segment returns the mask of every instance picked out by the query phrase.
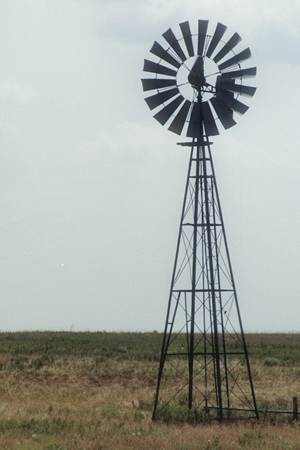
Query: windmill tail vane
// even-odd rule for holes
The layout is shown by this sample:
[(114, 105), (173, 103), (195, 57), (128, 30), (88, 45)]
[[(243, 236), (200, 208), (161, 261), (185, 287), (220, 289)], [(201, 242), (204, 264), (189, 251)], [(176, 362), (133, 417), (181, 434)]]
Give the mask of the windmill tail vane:
[(238, 50), (242, 40), (238, 33), (226, 36), (228, 28), (219, 22), (210, 33), (208, 20), (199, 20), (193, 33), (189, 22), (180, 23), (176, 35), (170, 27), (163, 35), (163, 45), (155, 41), (150, 51), (152, 59), (144, 59), (144, 69), (151, 77), (142, 79), (143, 90), (147, 93), (145, 100), (157, 121), (178, 135), (184, 135), (192, 140), (180, 144), (190, 148), (190, 156), (173, 270), (163, 337), (153, 412), (153, 419), (176, 417), (176, 413), (189, 420), (216, 419), (220, 421), (240, 417), (258, 417), (258, 413), (249, 359), (229, 253), (225, 228), (210, 146), (209, 137), (218, 135), (221, 127), (228, 129), (236, 124), (236, 115), (243, 115), (248, 109), (246, 99), (254, 95), (256, 88), (243, 83), (246, 78), (253, 78), (256, 74), (256, 67), (243, 68), (241, 64), (252, 56), (249, 48)]

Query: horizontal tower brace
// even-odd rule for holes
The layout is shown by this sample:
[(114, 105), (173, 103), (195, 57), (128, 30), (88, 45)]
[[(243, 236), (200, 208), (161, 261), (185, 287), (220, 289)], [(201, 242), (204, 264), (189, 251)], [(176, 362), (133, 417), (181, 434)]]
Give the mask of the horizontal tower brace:
[[(199, 161), (210, 161), (210, 159), (209, 158), (205, 158), (201, 157), (200, 156)], [(197, 162), (197, 158), (192, 158), (192, 161)]]
[[(196, 224), (197, 227), (206, 227), (207, 229), (207, 223), (200, 223)], [(221, 228), (222, 224), (220, 223), (210, 223), (210, 225), (215, 227), (220, 226)], [(183, 223), (182, 226), (194, 226), (192, 227), (196, 226), (194, 224), (187, 222), (188, 223)]]
[[(213, 290), (211, 289), (195, 289), (195, 291), (191, 290), (181, 289), (172, 289), (172, 292), (181, 293), (190, 293), (194, 292), (197, 293), (210, 292)], [(232, 292), (235, 290), (233, 289), (222, 289), (214, 288), (214, 291), (217, 292)]]
[[(199, 175), (199, 177), (197, 177), (197, 178), (202, 179), (212, 179), (213, 177), (212, 175), (208, 175), (204, 176), (203, 175)], [(192, 176), (191, 174), (190, 179), (196, 179), (196, 178), (196, 176)]]

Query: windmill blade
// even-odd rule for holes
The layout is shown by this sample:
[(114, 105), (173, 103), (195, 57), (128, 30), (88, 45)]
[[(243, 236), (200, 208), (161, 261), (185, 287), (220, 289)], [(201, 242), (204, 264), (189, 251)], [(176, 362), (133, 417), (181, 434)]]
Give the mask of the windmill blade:
[(242, 40), (238, 33), (235, 33), (231, 38), (218, 53), (213, 59), (215, 63), (217, 63), (231, 51), (238, 43)]
[(174, 34), (170, 27), (163, 35), (163, 36), (169, 44), (171, 47), (182, 61), (182, 62), (186, 60), (187, 59)]
[(202, 104), (203, 110), (203, 114), (205, 126), (205, 129), (207, 136), (214, 136), (219, 134), (219, 132), (209, 104), (206, 100)]
[(177, 97), (174, 100), (166, 106), (160, 111), (156, 114), (154, 116), (155, 119), (163, 125), (165, 125), (165, 124), (172, 115), (183, 101), (184, 101), (184, 97), (181, 95)]
[(216, 93), (216, 97), (222, 101), (229, 107), (233, 109), (233, 111), (234, 111), (240, 114), (244, 114), (249, 108), (248, 106), (239, 101), (235, 99), (234, 94), (229, 92), (221, 92), (223, 91)]
[(230, 108), (217, 98), (213, 97), (214, 98), (210, 99), (211, 102), (217, 115), (221, 122), (224, 128), (227, 129), (235, 125), (236, 123), (233, 118), (233, 112), (231, 108)]
[(222, 77), (218, 76), (217, 78), (216, 87), (216, 92), (223, 91), (227, 91), (236, 92), (242, 95), (251, 96), (253, 96), (256, 90), (256, 88), (255, 87), (247, 86), (240, 84), (235, 84), (235, 80), (231, 79), (228, 79), (222, 80)]
[(166, 67), (159, 64), (160, 63), (155, 63), (149, 60), (144, 59), (144, 66), (143, 71), (149, 72), (152, 73), (157, 73), (165, 75), (169, 75), (175, 77), (176, 77), (177, 72), (172, 69)]
[(191, 106), (191, 102), (188, 100), (186, 100), (168, 129), (173, 132), (179, 135), (180, 135), (185, 124), (187, 116)]
[(147, 91), (157, 89), (157, 90), (160, 89), (168, 87), (175, 86), (176, 84), (176, 80), (174, 79), (163, 79), (153, 78), (151, 79), (143, 79), (141, 80), (143, 85), (143, 91)]
[(218, 66), (221, 71), (228, 67), (238, 64), (239, 62), (247, 59), (251, 57), (251, 52), (249, 48), (247, 48), (241, 52), (223, 63)]
[(199, 138), (201, 133), (201, 126), (200, 109), (199, 104), (198, 102), (194, 102), (191, 113), (189, 124), (187, 131), (187, 137)]
[[(218, 129), (216, 125), (215, 121), (209, 105), (206, 101), (202, 103), (202, 119), (201, 116), (199, 102), (195, 102), (192, 109), (190, 120), (187, 132), (187, 137), (201, 138), (203, 134), (209, 136), (218, 135), (219, 133)], [(201, 121), (204, 122), (204, 130), (201, 122)]]
[(257, 72), (257, 68), (255, 67), (251, 67), (253, 68), (242, 69), (234, 71), (222, 73), (221, 76), (222, 79), (233, 78), (244, 78), (251, 77), (255, 76)]
[(177, 68), (179, 68), (181, 65), (178, 61), (163, 48), (160, 44), (155, 41), (150, 51), (153, 54), (157, 56), (167, 62), (173, 66)]
[(249, 109), (249, 107), (238, 100), (236, 98), (234, 102), (232, 105), (232, 109), (236, 112), (242, 115)]
[(190, 57), (194, 56), (194, 51), (191, 32), (189, 22), (187, 21), (183, 23), (181, 23), (179, 24), (181, 29), (182, 34), (185, 42), (188, 53)]
[(233, 103), (235, 99), (234, 95), (232, 92), (222, 91), (218, 91), (216, 94), (217, 98), (221, 99), (227, 106), (231, 107), (231, 103)]
[(257, 88), (256, 87), (241, 85), (232, 84), (234, 85), (229, 84), (228, 88), (226, 88), (230, 91), (239, 93), (239, 94), (248, 96), (252, 97), (255, 93)]
[(203, 52), (206, 39), (208, 24), (208, 20), (198, 20), (198, 50), (197, 54), (200, 56), (203, 56)]
[(162, 104), (166, 101), (178, 94), (179, 94), (179, 90), (178, 88), (174, 88), (172, 89), (163, 91), (156, 94), (152, 96), (145, 98), (145, 100), (147, 103), (150, 109), (151, 110)]
[(220, 91), (221, 90), (230, 90), (231, 87), (234, 87), (235, 83), (235, 80), (230, 78), (223, 80), (221, 76), (218, 76), (216, 82), (216, 92)]
[(220, 23), (218, 23), (214, 34), (211, 41), (208, 49), (206, 53), (206, 56), (210, 58), (212, 54), (216, 48), (218, 44), (222, 38), (227, 28), (226, 26)]

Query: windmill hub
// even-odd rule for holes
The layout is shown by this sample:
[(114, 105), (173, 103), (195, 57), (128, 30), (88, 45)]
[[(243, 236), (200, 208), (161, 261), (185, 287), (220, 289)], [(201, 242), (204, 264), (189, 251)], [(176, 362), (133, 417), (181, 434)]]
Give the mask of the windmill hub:
[(208, 58), (205, 58), (204, 64), (202, 69), (202, 61), (197, 61), (197, 58), (204, 59), (196, 56), (188, 58), (179, 68), (176, 77), (176, 81), (180, 94), (186, 99), (193, 103), (200, 93), (204, 101), (205, 100), (209, 100), (216, 92), (216, 82), (218, 71), (218, 67), (213, 61)]
[(203, 57), (199, 56), (196, 59), (194, 64), (188, 76), (188, 80), (191, 85), (196, 89), (200, 91), (202, 87), (206, 86), (206, 79), (204, 75), (204, 66)]

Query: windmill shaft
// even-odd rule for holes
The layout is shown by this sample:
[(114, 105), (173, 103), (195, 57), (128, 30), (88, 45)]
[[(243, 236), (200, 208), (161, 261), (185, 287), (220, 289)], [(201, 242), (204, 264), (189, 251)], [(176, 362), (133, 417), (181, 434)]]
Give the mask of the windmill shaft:
[(208, 274), (212, 305), (213, 321), (213, 326), (214, 356), (216, 363), (216, 401), (219, 406), (220, 421), (222, 418), (222, 399), (221, 380), (220, 361), (219, 342), (217, 320), (217, 312), (214, 275), (214, 261), (213, 246), (211, 236), (212, 233), (210, 221), (209, 204), (209, 190), (207, 174), (205, 146), (197, 146), (196, 155), (195, 197), (194, 214), (193, 249), (192, 282), (191, 316), (190, 339), (189, 362), (189, 397), (188, 406), (191, 410), (193, 406), (193, 390), (194, 368), (195, 349), (194, 345), (196, 293), (197, 287), (197, 279), (198, 275), (197, 270), (198, 250), (199, 202), (200, 178), (200, 173), (204, 173), (201, 177), (203, 185), (205, 212), (205, 216), (203, 222), (207, 228), (207, 243), (209, 267)]
[(209, 201), (208, 181), (207, 174), (207, 164), (205, 151), (205, 147), (203, 145), (202, 149), (203, 155), (202, 159), (203, 169), (203, 182), (204, 192), (205, 206), (207, 234), (208, 257), (209, 261), (209, 283), (211, 290), (212, 309), (213, 315), (213, 327), (215, 350), (216, 372), (216, 401), (219, 408), (219, 417), (221, 421), (222, 419), (223, 412), (222, 405), (221, 375), (220, 366), (220, 354), (219, 349), (218, 326), (217, 314), (216, 295), (215, 289), (214, 270), (214, 256), (212, 238), (212, 233), (210, 220)]
[(194, 224), (193, 225), (194, 229), (193, 236), (193, 250), (192, 273), (192, 290), (191, 313), (190, 345), (189, 360), (189, 396), (188, 407), (191, 409), (193, 405), (193, 394), (194, 360), (194, 344), (195, 322), (195, 309), (196, 299), (197, 277), (197, 229), (198, 219), (199, 211), (198, 213), (199, 198), (198, 200), (199, 192), (199, 185), (200, 163), (200, 147), (197, 147), (196, 162), (195, 192)]

